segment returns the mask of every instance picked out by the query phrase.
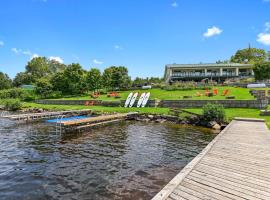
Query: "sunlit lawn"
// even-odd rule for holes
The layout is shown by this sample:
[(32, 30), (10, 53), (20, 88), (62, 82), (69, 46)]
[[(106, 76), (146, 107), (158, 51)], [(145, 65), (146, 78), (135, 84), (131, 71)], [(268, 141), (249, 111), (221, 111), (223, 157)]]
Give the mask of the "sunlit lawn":
[[(218, 95), (211, 97), (209, 97), (205, 96), (205, 90), (200, 90), (174, 91), (170, 91), (158, 89), (142, 90), (135, 90), (131, 92), (137, 92), (141, 93), (146, 92), (150, 92), (151, 94), (150, 99), (171, 100), (178, 100), (183, 99), (183, 96), (192, 96), (192, 99), (197, 100), (206, 100), (204, 99), (220, 100), (225, 99), (225, 97), (221, 95), (223, 90), (228, 89), (229, 91), (229, 96), (235, 96), (235, 99), (241, 100), (245, 100), (254, 99), (254, 97), (249, 93), (249, 89), (245, 88), (227, 87), (214, 87), (218, 89), (219, 93)], [(87, 96), (70, 97), (64, 98), (60, 98), (62, 99), (77, 100), (87, 100), (91, 99), (90, 95), (85, 95)], [(123, 91), (119, 92), (120, 96), (121, 96), (120, 100), (126, 99), (128, 95), (131, 91)], [(97, 99), (102, 100), (119, 100), (112, 97), (107, 97), (107, 95), (102, 95)], [(195, 94), (199, 92), (204, 95), (199, 97)]]

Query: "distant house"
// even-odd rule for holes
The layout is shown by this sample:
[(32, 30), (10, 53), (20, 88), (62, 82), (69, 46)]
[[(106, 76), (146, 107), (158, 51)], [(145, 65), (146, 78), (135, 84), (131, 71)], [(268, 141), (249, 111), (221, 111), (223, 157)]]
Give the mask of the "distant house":
[(252, 68), (253, 66), (254, 65), (250, 64), (228, 63), (212, 63), (208, 64), (169, 64), (165, 66), (165, 70), (164, 77), (166, 83), (170, 83), (176, 81), (200, 81), (207, 78), (213, 80), (219, 81), (220, 82), (225, 80), (229, 78), (244, 77), (249, 77), (254, 75)]
[(35, 87), (34, 85), (21, 85), (20, 88), (32, 90), (36, 88)]

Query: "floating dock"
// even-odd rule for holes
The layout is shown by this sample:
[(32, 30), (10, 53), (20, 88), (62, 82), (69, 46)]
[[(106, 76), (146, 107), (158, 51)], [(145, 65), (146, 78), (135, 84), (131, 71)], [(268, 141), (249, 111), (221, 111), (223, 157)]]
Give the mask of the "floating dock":
[(63, 128), (66, 132), (74, 131), (74, 130), (78, 131), (85, 130), (98, 126), (107, 124), (121, 121), (123, 120), (132, 118), (136, 113), (119, 113), (115, 114), (106, 115), (96, 116), (91, 116), (87, 118), (71, 120), (65, 120), (59, 121), (56, 123), (59, 127)]
[(174, 178), (151, 200), (200, 200), (204, 199), (237, 200), (247, 199), (258, 200), (270, 200), (270, 133), (264, 121), (265, 120), (236, 118), (196, 157)]
[(58, 116), (64, 115), (65, 116), (85, 115), (92, 113), (90, 109), (86, 109), (84, 110), (75, 110), (65, 111), (51, 112), (33, 113), (29, 113), (12, 115), (8, 115), (2, 116), (2, 118), (11, 119), (9, 120), (26, 121), (34, 121), (44, 119), (49, 119), (54, 118)]

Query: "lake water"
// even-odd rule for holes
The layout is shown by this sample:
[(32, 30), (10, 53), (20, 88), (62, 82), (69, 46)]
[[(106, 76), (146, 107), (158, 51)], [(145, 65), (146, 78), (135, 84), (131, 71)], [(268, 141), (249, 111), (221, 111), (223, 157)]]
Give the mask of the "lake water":
[(128, 121), (102, 127), (83, 133), (77, 133), (66, 135), (57, 135), (53, 133), (51, 128), (44, 124), (28, 124), (18, 125), (14, 122), (0, 119), (0, 199), (14, 200), (51, 199), (75, 200), (94, 199), (137, 199), (150, 199), (161, 189), (193, 158), (216, 136), (208, 130), (165, 123), (164, 124)]

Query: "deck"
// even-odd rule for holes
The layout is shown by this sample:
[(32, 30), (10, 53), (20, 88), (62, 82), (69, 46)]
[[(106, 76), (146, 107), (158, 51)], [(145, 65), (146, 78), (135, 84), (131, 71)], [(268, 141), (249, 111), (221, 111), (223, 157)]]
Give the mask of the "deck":
[(243, 119), (239, 118), (234, 120), (195, 158), (174, 178), (151, 200), (194, 200), (211, 199), (234, 200), (251, 199), (270, 200), (270, 133), (264, 121), (253, 119)]
[(91, 110), (89, 109), (86, 109), (82, 110), (74, 110), (64, 111), (50, 112), (32, 113), (17, 114), (13, 115), (8, 115), (2, 116), (2, 118), (6, 118), (12, 120), (17, 120), (32, 121), (42, 119), (48, 119), (62, 115), (81, 115), (90, 114), (91, 112)]
[(91, 124), (101, 122), (107, 121), (111, 121), (115, 120), (124, 119), (129, 115), (131, 115), (130, 113), (126, 113), (120, 114), (122, 113), (116, 113), (118, 114), (103, 115), (99, 116), (91, 117), (84, 119), (75, 120), (69, 121), (63, 121), (57, 122), (60, 124), (65, 127), (68, 126), (78, 126), (84, 124)]

